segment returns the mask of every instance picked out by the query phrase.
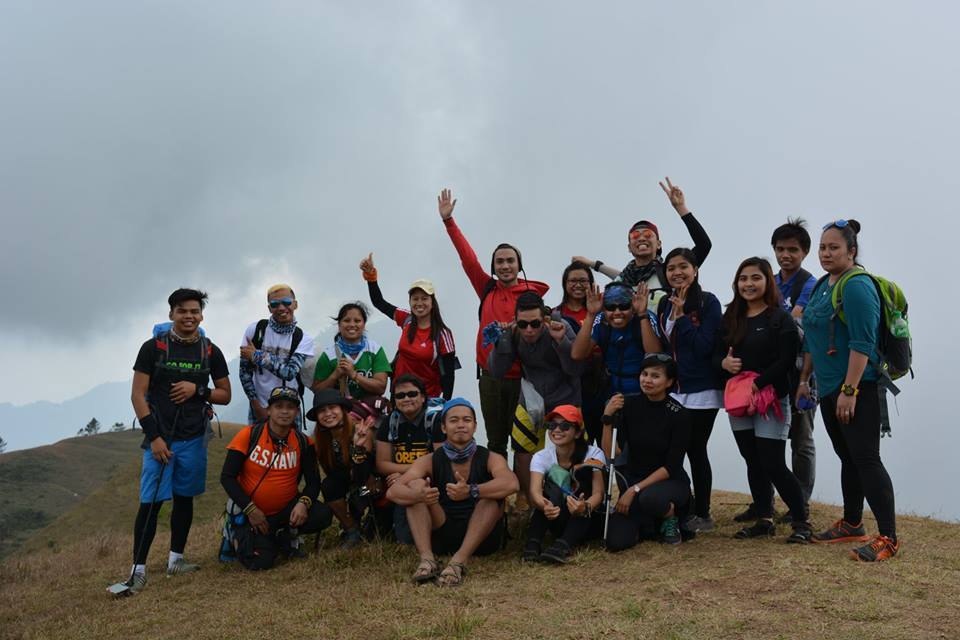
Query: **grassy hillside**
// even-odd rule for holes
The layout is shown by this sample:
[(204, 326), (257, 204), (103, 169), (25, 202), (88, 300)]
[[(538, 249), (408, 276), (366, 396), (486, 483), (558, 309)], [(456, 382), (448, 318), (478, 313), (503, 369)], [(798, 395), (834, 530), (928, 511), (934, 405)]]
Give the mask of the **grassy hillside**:
[[(904, 545), (899, 559), (878, 565), (857, 564), (846, 557), (846, 547), (785, 546), (785, 532), (771, 541), (734, 541), (732, 515), (748, 498), (718, 491), (714, 502), (720, 529), (674, 549), (648, 542), (622, 554), (609, 555), (594, 546), (582, 552), (565, 568), (519, 563), (520, 539), (515, 539), (506, 553), (472, 562), (465, 586), (444, 592), (432, 586), (413, 587), (408, 580), (415, 563), (412, 550), (379, 543), (348, 552), (336, 550), (331, 531), (318, 554), (258, 575), (215, 562), (219, 533), (216, 521), (223, 499), (216, 480), (224, 442), (216, 441), (211, 445), (208, 494), (199, 502), (187, 555), (203, 564), (200, 574), (164, 579), (167, 531), (163, 524), (150, 558), (148, 590), (137, 598), (108, 600), (103, 589), (129, 570), (132, 520), (136, 507), (136, 465), (129, 465), (69, 513), (39, 533), (17, 554), (0, 565), (0, 638), (265, 638), (307, 637), (385, 639), (434, 638), (624, 638), (690, 639), (735, 638), (843, 639), (956, 638), (960, 592), (960, 527), (906, 515), (899, 520)], [(839, 515), (836, 506), (815, 505), (813, 516), (816, 525), (826, 525)]]
[(136, 453), (138, 444), (142, 436), (141, 432), (126, 431), (64, 440), (52, 445), (8, 453), (0, 456), (0, 558), (5, 557), (36, 532), (73, 507), (118, 471), (119, 466), (128, 464)]

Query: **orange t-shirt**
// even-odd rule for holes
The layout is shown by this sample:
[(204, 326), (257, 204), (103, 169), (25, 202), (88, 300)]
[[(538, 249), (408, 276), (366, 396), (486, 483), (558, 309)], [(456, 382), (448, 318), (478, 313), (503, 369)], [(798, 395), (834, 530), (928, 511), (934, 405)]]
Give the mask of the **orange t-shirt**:
[[(298, 494), (299, 484), (301, 455), (298, 438), (291, 432), (287, 439), (287, 447), (282, 447), (278, 455), (275, 449), (273, 440), (269, 434), (269, 428), (265, 426), (256, 445), (244, 462), (238, 481), (248, 496), (256, 488), (252, 500), (265, 515), (272, 515), (281, 511)], [(244, 454), (248, 451), (252, 427), (243, 428), (232, 440), (227, 448)], [(312, 440), (307, 438), (308, 442), (312, 445)]]

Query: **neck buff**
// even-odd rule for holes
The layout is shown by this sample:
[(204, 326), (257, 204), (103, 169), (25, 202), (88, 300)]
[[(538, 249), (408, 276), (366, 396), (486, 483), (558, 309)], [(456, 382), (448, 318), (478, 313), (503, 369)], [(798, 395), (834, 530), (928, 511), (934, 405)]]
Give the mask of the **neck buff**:
[(472, 439), (469, 444), (462, 449), (458, 449), (452, 445), (449, 441), (445, 441), (442, 446), (442, 449), (452, 463), (463, 463), (470, 459), (475, 453), (477, 446), (476, 440)]
[(271, 316), (269, 319), (269, 326), (276, 334), (289, 334), (293, 333), (296, 327), (296, 322), (295, 318), (290, 324), (280, 324)]
[(335, 338), (335, 343), (341, 352), (353, 358), (354, 358), (367, 348), (368, 342), (366, 333), (362, 334), (362, 337), (359, 343), (347, 343), (339, 333)]
[(643, 266), (639, 266), (632, 260), (621, 272), (619, 281), (632, 288), (648, 280), (655, 274), (659, 274), (662, 268), (662, 259), (658, 256), (649, 263)]

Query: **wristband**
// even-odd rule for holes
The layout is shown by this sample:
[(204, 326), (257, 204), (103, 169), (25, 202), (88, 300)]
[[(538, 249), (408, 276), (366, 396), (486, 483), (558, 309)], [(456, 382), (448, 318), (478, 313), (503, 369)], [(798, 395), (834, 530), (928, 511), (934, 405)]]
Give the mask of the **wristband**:
[(249, 515), (256, 507), (255, 503), (252, 501), (248, 503), (248, 504), (242, 511), (245, 515)]
[(645, 320), (650, 321), (650, 317), (646, 314), (648, 313), (643, 313), (643, 314), (639, 316), (639, 321), (643, 322), (641, 321)]
[(601, 424), (604, 425), (611, 425), (615, 422), (614, 421), (613, 417), (605, 414), (603, 414), (601, 418)]
[(211, 392), (210, 388), (203, 386), (197, 386), (196, 395), (200, 400), (205, 401), (209, 399)]
[(595, 271), (599, 271), (601, 266), (605, 263), (601, 262), (603, 261), (597, 260), (593, 263), (593, 270)]
[(298, 502), (303, 504), (305, 505), (307, 509), (311, 509), (313, 502), (311, 498), (307, 496), (301, 496), (298, 501)]
[(151, 437), (159, 436), (159, 424), (155, 416), (151, 413), (139, 419), (141, 427), (144, 433)]

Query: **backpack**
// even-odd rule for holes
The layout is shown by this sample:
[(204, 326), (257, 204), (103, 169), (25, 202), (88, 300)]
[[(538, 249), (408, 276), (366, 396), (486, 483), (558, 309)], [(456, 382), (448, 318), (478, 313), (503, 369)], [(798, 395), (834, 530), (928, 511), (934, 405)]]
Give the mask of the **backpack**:
[[(201, 360), (197, 367), (189, 372), (175, 369), (179, 376), (198, 385), (206, 384), (210, 374), (210, 366), (209, 362), (212, 355), (212, 342), (202, 333), (199, 338), (201, 353)], [(151, 376), (151, 381), (161, 379), (163, 373), (175, 370), (167, 365), (170, 349), (170, 329), (155, 335), (155, 357), (153, 374)], [(212, 420), (215, 413), (211, 404), (206, 402), (203, 409), (203, 415), (206, 423), (204, 444), (206, 445), (213, 436)], [(151, 409), (159, 419), (160, 412), (151, 405)]]
[[(266, 330), (269, 324), (269, 319), (260, 319), (257, 324), (251, 341), (252, 345), (258, 350), (262, 350)], [(303, 338), (303, 331), (299, 326), (294, 328), (287, 360), (289, 362)], [(305, 389), (302, 381), (299, 375), (297, 376), (298, 390), (298, 394), (303, 397)], [(286, 388), (286, 380), (282, 385)]]
[[(837, 282), (832, 291), (831, 300), (834, 311), (831, 320), (838, 319), (846, 324), (843, 306), (843, 290), (846, 284), (851, 278), (862, 275), (868, 277), (874, 285), (878, 294), (881, 308), (877, 347), (879, 362), (872, 362), (886, 380), (886, 385), (895, 396), (900, 390), (891, 382), (902, 377), (909, 373), (913, 378), (912, 363), (912, 340), (910, 335), (908, 317), (908, 304), (903, 290), (893, 281), (868, 272), (861, 268), (854, 268), (843, 274)], [(831, 321), (829, 337), (830, 341), (829, 352), (835, 352), (834, 337), (834, 325)], [(817, 282), (818, 286), (829, 276), (824, 276)]]
[[(425, 406), (424, 427), (428, 437), (432, 439), (436, 433), (440, 431), (440, 425), (439, 418), (441, 417), (444, 404), (443, 398), (428, 398)], [(402, 415), (398, 410), (394, 410), (389, 416), (387, 425), (388, 429), (388, 439), (391, 444), (396, 443), (399, 439), (399, 427)]]
[[(482, 322), (482, 313), (483, 305), (486, 299), (495, 288), (496, 288), (497, 280), (491, 277), (486, 283), (482, 292), (479, 297), (478, 314), (478, 322)], [(481, 368), (479, 362), (476, 365), (476, 376), (479, 381), (481, 375)]]

